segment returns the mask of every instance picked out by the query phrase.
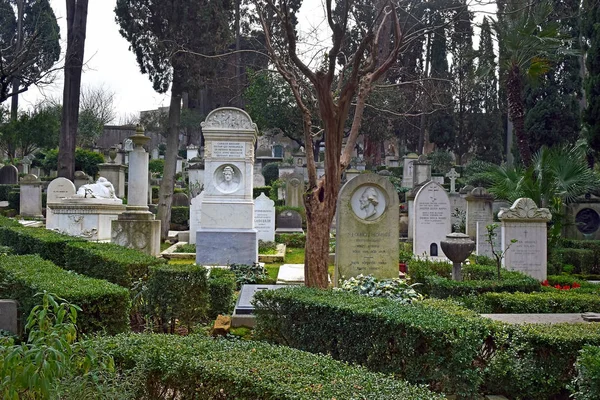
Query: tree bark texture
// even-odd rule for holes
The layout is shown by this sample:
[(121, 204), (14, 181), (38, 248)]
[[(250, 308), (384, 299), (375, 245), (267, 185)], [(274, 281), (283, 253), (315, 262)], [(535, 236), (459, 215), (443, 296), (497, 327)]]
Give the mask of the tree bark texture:
[(508, 71), (507, 88), (507, 94), (509, 118), (512, 121), (519, 151), (523, 165), (528, 168), (531, 164), (532, 158), (524, 123), (525, 117), (523, 94), (523, 79), (518, 66), (514, 66)]
[(66, 0), (67, 22), (67, 48), (65, 57), (63, 103), (61, 129), (59, 141), (58, 166), (58, 176), (73, 180), (75, 165), (75, 152), (79, 110), (81, 80), (84, 52), (88, 6), (88, 0)]
[(161, 241), (167, 240), (170, 224), (172, 203), (179, 143), (179, 138), (181, 111), (182, 88), (177, 78), (179, 72), (175, 71), (171, 91), (171, 98), (169, 110), (169, 127), (167, 135), (166, 146), (164, 170), (159, 192), (158, 217), (161, 222)]

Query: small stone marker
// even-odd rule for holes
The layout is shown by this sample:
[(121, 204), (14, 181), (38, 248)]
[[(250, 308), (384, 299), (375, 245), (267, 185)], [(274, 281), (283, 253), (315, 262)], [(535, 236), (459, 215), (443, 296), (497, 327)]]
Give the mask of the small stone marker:
[(254, 224), (257, 231), (257, 239), (265, 241), (275, 241), (275, 202), (269, 198), (263, 193), (254, 200)]
[(215, 321), (211, 330), (211, 336), (224, 336), (228, 334), (230, 330), (231, 326), (231, 317), (228, 316), (218, 315)]
[(8, 331), (16, 335), (19, 335), (18, 328), (18, 306), (17, 301), (13, 300), (3, 299), (0, 302), (0, 329)]
[(0, 184), (17, 184), (18, 182), (18, 176), (19, 172), (17, 168), (13, 165), (6, 165), (0, 168)]
[(303, 233), (302, 224), (302, 217), (297, 211), (291, 210), (285, 210), (277, 215), (276, 220), (276, 233)]
[(231, 324), (232, 327), (238, 327), (240, 326), (255, 327), (255, 318), (253, 314), (254, 310), (254, 306), (252, 302), (255, 293), (259, 291), (268, 290), (275, 290), (287, 287), (286, 285), (268, 285), (247, 284), (242, 285), (238, 299), (236, 303), (232, 317)]
[(402, 187), (413, 188), (413, 162), (418, 159), (418, 155), (414, 153), (411, 153), (403, 157), (403, 170)]
[(304, 271), (304, 264), (283, 264), (280, 268), (278, 273), (277, 280), (277, 284), (290, 285), (304, 285), (305, 276)]
[(452, 167), (448, 173), (445, 176), (450, 179), (450, 193), (455, 193), (456, 189), (455, 185), (456, 179), (460, 177), (460, 174), (456, 171), (454, 167)]
[[(541, 281), (547, 279), (547, 223), (551, 220), (552, 216), (549, 210), (545, 208), (539, 208), (531, 198), (518, 198), (509, 209), (502, 209), (498, 215), (502, 223), (502, 249), (506, 249), (510, 245), (503, 260), (503, 266), (510, 270), (517, 270)], [(511, 244), (512, 239), (517, 242)]]
[(485, 188), (481, 187), (477, 187), (470, 192), (466, 197), (467, 204), (466, 221), (466, 234), (469, 235), (472, 239), (476, 239), (477, 222), (482, 222), (485, 226), (493, 223), (493, 202), (494, 198), (493, 195), (489, 194)]
[(413, 240), (413, 252), (415, 256), (440, 257), (445, 256), (441, 248), (441, 241), (445, 240), (447, 234), (451, 233), (450, 201), (448, 195), (442, 186), (432, 181), (430, 181), (420, 188), (415, 197), (414, 203)]
[(189, 243), (196, 244), (196, 232), (200, 227), (201, 213), (202, 203), (204, 195), (204, 192), (202, 192), (197, 196), (191, 199), (189, 216), (190, 214), (189, 229)]
[(337, 228), (334, 284), (338, 284), (341, 278), (348, 278), (360, 275), (372, 275), (379, 279), (398, 278), (399, 274), (398, 265), (399, 239), (399, 209), (397, 193), (388, 178), (374, 174), (362, 174), (343, 185), (337, 204), (336, 229)]

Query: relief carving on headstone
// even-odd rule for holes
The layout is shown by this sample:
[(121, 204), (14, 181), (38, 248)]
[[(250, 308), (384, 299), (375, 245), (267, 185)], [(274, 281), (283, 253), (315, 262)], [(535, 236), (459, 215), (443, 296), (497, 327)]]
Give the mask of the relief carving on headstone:
[(239, 187), (242, 179), (241, 172), (236, 166), (229, 164), (225, 164), (220, 167), (216, 169), (214, 179), (217, 187), (221, 192), (226, 193), (232, 193), (236, 191)]
[(209, 114), (209, 118), (205, 121), (201, 123), (202, 128), (212, 128), (233, 129), (256, 130), (256, 124), (252, 123), (250, 117), (244, 112), (240, 110), (226, 108)]
[(352, 209), (356, 216), (367, 221), (372, 221), (378, 219), (386, 210), (385, 197), (377, 186), (367, 186), (355, 192), (351, 200)]

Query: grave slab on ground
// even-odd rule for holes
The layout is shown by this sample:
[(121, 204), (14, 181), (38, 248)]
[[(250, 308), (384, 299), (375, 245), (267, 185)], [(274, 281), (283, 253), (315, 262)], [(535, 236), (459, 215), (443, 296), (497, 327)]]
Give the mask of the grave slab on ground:
[(275, 290), (290, 286), (286, 285), (271, 285), (251, 284), (242, 285), (242, 287), (232, 316), (231, 325), (233, 327), (246, 326), (251, 328), (255, 326), (254, 305), (251, 303), (255, 293), (264, 290)]

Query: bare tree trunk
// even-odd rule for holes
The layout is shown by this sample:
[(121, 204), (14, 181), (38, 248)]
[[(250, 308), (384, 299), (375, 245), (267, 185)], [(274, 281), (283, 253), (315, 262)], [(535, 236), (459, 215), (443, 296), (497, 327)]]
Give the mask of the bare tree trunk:
[(522, 97), (523, 84), (519, 69), (514, 65), (509, 72), (507, 83), (507, 91), (509, 114), (510, 120), (512, 121), (519, 151), (523, 165), (526, 167), (530, 167), (532, 160), (531, 151), (529, 147), (529, 142), (525, 130), (524, 121), (525, 117), (524, 104)]
[(73, 180), (74, 176), (75, 152), (79, 110), (81, 78), (84, 55), (88, 6), (88, 0), (66, 0), (67, 20), (67, 46), (64, 70), (65, 76), (64, 83), (61, 131), (59, 142), (58, 167), (58, 176)]
[(165, 157), (164, 172), (159, 191), (158, 216), (161, 222), (161, 241), (167, 240), (170, 224), (172, 202), (174, 187), (179, 141), (179, 132), (181, 113), (181, 108), (182, 90), (177, 78), (178, 72), (174, 71), (174, 75), (171, 92), (171, 98), (169, 110), (169, 128), (167, 134), (167, 139)]

